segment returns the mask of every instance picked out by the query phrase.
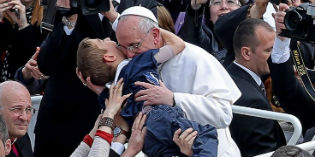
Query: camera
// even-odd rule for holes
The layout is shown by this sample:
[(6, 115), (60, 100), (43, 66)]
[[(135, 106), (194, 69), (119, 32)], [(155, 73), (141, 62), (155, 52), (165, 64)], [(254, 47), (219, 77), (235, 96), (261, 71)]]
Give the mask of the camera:
[(80, 7), (83, 15), (95, 14), (97, 13), (104, 12), (109, 10), (110, 5), (108, 0), (70, 0), (73, 1), (79, 1), (79, 3), (77, 2), (75, 3), (79, 4)]
[(279, 35), (295, 39), (300, 41), (304, 41), (309, 42), (314, 44), (315, 42), (315, 5), (308, 3), (302, 3), (300, 6), (291, 8), (286, 11), (286, 14), (284, 18), (284, 24), (286, 28), (286, 29), (282, 31)]

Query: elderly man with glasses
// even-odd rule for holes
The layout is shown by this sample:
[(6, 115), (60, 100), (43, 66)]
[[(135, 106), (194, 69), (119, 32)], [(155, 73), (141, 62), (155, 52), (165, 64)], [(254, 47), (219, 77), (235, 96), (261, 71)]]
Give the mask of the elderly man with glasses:
[(27, 89), (21, 84), (15, 81), (7, 81), (0, 84), (0, 106), (1, 108), (0, 113), (3, 117), (5, 121), (8, 128), (9, 136), (12, 142), (12, 149), (10, 153), (7, 157), (31, 157), (33, 156), (30, 139), (27, 133), (28, 128), (31, 118), (32, 113), (34, 109), (32, 108), (31, 99), (30, 95)]

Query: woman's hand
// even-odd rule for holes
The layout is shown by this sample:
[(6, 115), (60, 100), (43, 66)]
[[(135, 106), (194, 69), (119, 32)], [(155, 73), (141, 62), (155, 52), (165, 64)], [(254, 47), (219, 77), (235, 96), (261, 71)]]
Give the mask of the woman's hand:
[(9, 6), (8, 0), (0, 0), (0, 23), (2, 21), (4, 13), (5, 12), (13, 7), (10, 5)]
[(144, 126), (146, 119), (146, 115), (141, 112), (139, 112), (139, 114), (136, 118), (132, 127), (132, 129), (131, 136), (129, 140), (127, 150), (120, 156), (125, 157), (129, 157), (134, 156), (142, 150), (144, 142), (145, 135), (147, 130), (146, 129)]
[(24, 5), (22, 4), (20, 0), (11, 0), (11, 1), (7, 3), (13, 8), (10, 8), (14, 10), (7, 10), (6, 13), (11, 17), (14, 22), (18, 24), (20, 30), (21, 29), (22, 29), (28, 26), (29, 25), (26, 18), (26, 11), (25, 11), (26, 9)]
[(48, 77), (49, 76), (44, 76), (40, 71), (37, 64), (37, 57), (40, 51), (40, 48), (38, 47), (37, 46), (36, 51), (29, 61), (27, 62), (22, 70), (22, 72), (24, 80), (30, 80), (31, 78), (38, 79), (47, 79)]
[(131, 94), (132, 93), (125, 95), (122, 96), (122, 89), (124, 84), (123, 83), (123, 79), (120, 79), (117, 83), (117, 85), (112, 84), (112, 85), (109, 92), (109, 98), (105, 100), (106, 109), (103, 115), (103, 117), (108, 117), (113, 118), (118, 112), (121, 108), (122, 104)]

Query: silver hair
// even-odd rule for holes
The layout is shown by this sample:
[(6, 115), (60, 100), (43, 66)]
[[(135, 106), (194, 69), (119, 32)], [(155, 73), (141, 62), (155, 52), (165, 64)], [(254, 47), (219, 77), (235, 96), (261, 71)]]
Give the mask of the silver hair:
[[(157, 23), (154, 21), (146, 17), (138, 16), (140, 19), (138, 25), (139, 30), (145, 33), (149, 32), (152, 28), (159, 28), (158, 23)], [(126, 15), (122, 15), (124, 16), (119, 17), (119, 21), (123, 21), (127, 19), (130, 16)]]
[(9, 138), (8, 130), (5, 122), (1, 114), (0, 117), (0, 137), (4, 145), (5, 145), (6, 140), (10, 139)]

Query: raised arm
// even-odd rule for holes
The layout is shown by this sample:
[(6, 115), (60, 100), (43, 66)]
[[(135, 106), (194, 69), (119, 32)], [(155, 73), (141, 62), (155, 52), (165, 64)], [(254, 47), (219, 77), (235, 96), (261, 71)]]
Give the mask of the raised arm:
[(161, 48), (160, 48), (159, 52), (155, 54), (155, 58), (158, 63), (163, 63), (170, 59), (181, 52), (185, 48), (185, 44), (183, 40), (174, 34), (170, 32), (163, 29), (160, 29), (161, 36), (164, 42), (164, 46)]
[(185, 44), (183, 40), (176, 35), (171, 32), (168, 31), (163, 29), (160, 29), (162, 38), (163, 38), (165, 45), (167, 45), (171, 48), (175, 55), (179, 54), (185, 47)]

